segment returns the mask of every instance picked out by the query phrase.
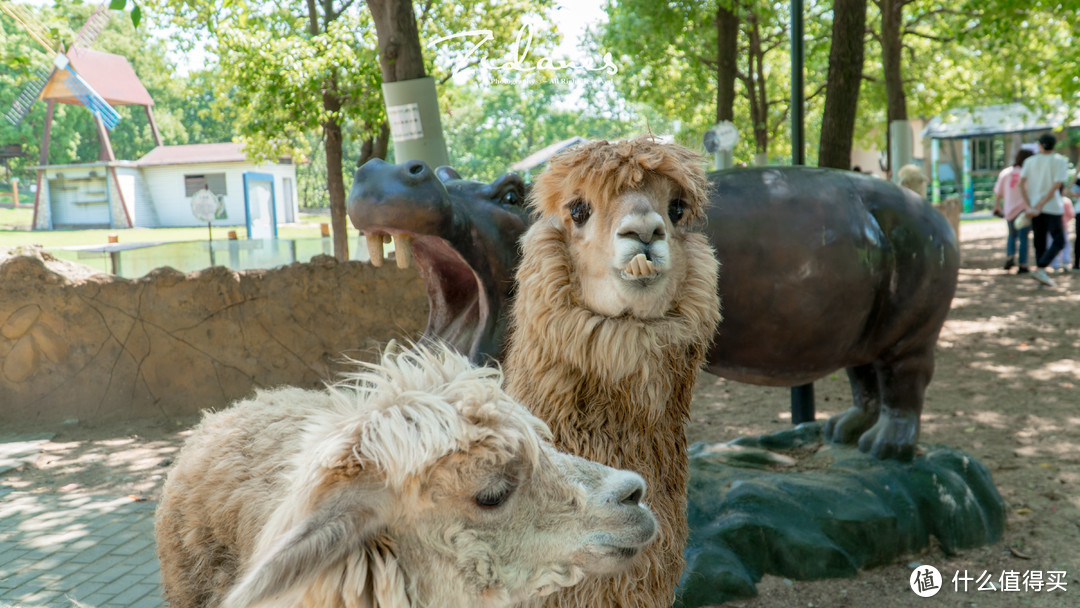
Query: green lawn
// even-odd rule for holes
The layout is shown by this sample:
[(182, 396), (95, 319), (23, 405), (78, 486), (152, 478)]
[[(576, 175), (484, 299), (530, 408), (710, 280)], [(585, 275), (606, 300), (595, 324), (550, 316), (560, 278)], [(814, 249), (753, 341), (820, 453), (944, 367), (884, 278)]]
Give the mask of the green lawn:
[[(120, 243), (199, 241), (208, 239), (207, 227), (177, 228), (155, 228), (69, 230), (37, 231), (29, 230), (34, 215), (31, 207), (18, 208), (0, 207), (0, 247), (10, 247), (37, 244), (47, 248), (82, 245), (104, 244), (108, 242), (108, 235), (116, 234)], [(297, 224), (279, 225), (279, 238), (286, 239), (320, 237), (320, 223), (329, 223), (329, 216), (304, 215)], [(245, 234), (245, 226), (213, 227), (213, 240), (227, 240), (229, 230), (235, 230), (242, 240)]]

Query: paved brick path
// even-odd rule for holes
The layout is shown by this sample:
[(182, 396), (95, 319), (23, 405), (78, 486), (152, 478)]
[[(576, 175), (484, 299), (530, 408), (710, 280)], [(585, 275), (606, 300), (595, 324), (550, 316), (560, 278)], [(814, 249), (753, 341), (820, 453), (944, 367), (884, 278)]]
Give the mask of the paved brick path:
[(159, 571), (153, 537), (154, 502), (134, 502), (131, 498), (64, 497), (49, 493), (30, 493), (13, 491), (0, 485), (0, 608), (75, 608), (74, 600), (92, 608), (160, 608), (164, 603), (161, 597)]

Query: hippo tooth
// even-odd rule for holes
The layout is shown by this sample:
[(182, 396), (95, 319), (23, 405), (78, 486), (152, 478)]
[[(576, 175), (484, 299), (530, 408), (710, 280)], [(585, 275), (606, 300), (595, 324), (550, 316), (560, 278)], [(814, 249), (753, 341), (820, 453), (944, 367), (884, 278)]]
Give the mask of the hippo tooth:
[(397, 267), (403, 269), (407, 268), (411, 265), (413, 256), (412, 247), (413, 237), (404, 235), (398, 235), (394, 237), (395, 245), (395, 255)]
[(376, 234), (371, 234), (365, 236), (368, 251), (371, 264), (377, 267), (381, 267), (383, 262), (383, 240), (382, 235)]

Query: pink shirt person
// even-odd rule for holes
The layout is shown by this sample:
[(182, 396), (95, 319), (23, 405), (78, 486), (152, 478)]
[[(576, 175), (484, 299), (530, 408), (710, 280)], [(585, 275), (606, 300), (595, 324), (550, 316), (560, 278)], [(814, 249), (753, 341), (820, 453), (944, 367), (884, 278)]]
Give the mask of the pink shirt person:
[(1021, 167), (1011, 165), (1000, 172), (993, 190), (994, 194), (1002, 197), (1004, 205), (1003, 211), (1005, 219), (1012, 221), (1026, 208), (1019, 186), (1021, 175)]

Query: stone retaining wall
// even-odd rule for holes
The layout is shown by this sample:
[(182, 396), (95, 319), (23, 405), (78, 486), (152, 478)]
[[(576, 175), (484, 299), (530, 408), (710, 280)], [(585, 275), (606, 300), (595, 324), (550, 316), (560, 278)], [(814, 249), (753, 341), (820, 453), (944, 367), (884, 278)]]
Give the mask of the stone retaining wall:
[(220, 408), (258, 388), (285, 384), (317, 388), (342, 368), (342, 356), (370, 360), (386, 340), (419, 338), (426, 324), (428, 305), (423, 284), (414, 269), (376, 268), (364, 262), (339, 262), (327, 256), (271, 270), (236, 272), (220, 266), (186, 275), (165, 267), (136, 280), (123, 279), (57, 259), (35, 247), (0, 253), (0, 422), (51, 423), (75, 418), (85, 421), (188, 415), (206, 408)]

